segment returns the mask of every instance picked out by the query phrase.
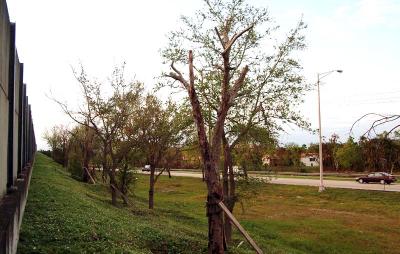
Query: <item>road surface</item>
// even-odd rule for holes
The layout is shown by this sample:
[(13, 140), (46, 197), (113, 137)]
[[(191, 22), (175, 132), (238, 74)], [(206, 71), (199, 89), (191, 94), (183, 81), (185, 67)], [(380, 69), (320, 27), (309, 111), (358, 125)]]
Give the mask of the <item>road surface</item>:
[[(397, 184), (385, 185), (372, 183), (368, 184), (361, 184), (355, 181), (337, 180), (324, 180), (324, 184), (326, 188), (338, 188), (353, 189), (370, 190), (387, 191), (400, 192), (400, 185), (398, 182)], [(297, 185), (310, 186), (319, 186), (319, 179), (314, 179), (292, 178), (277, 178), (273, 177), (270, 180), (271, 183), (276, 184)], [(193, 172), (171, 171), (171, 176), (178, 176), (189, 177), (200, 178), (202, 177), (201, 173)]]

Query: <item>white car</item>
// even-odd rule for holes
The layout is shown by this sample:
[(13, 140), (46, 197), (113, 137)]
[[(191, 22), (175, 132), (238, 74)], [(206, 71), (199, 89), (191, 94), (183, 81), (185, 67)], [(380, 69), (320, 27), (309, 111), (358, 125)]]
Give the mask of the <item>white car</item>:
[(151, 168), (150, 165), (145, 165), (143, 169), (142, 167), (142, 171), (146, 171), (150, 172)]

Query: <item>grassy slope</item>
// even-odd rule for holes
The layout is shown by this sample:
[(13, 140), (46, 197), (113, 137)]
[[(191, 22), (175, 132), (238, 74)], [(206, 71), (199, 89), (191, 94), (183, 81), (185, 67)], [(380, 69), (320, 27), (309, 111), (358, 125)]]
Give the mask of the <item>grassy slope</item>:
[[(155, 212), (150, 212), (146, 209), (148, 176), (141, 176), (136, 189), (135, 208), (122, 207), (117, 209), (109, 205), (109, 195), (105, 187), (98, 185), (88, 185), (77, 182), (64, 173), (59, 166), (46, 157), (39, 154), (36, 161), (26, 212), (23, 221), (19, 252), (24, 253), (40, 252), (51, 253), (69, 252), (136, 253), (156, 252), (163, 253), (200, 253), (205, 251), (207, 226), (204, 214), (204, 185), (200, 179), (182, 178), (161, 178), (156, 186)], [(266, 185), (257, 199), (245, 204), (246, 212), (242, 214), (239, 204), (236, 210), (238, 219), (267, 253), (400, 253), (400, 194), (365, 191), (330, 189), (321, 195), (312, 187), (296, 186)], [(250, 252), (246, 244), (242, 244), (235, 252)], [(235, 246), (244, 239), (236, 234), (234, 238)]]
[(36, 158), (28, 200), (23, 222), (18, 249), (20, 253), (139, 253), (149, 253), (154, 252), (165, 253), (167, 249), (169, 253), (189, 252), (193, 248), (200, 250), (206, 245), (206, 235), (200, 230), (172, 220), (168, 220), (162, 211), (158, 214), (150, 213), (144, 209), (144, 204), (140, 204), (135, 208), (115, 208), (109, 204), (109, 195), (105, 187), (99, 185), (95, 186), (80, 183), (66, 175), (58, 165), (42, 154), (38, 154)]

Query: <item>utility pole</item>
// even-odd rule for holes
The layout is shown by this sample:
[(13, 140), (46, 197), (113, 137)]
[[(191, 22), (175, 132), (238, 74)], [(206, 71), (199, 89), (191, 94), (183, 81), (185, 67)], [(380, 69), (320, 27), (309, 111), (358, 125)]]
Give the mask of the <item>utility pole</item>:
[(320, 99), (320, 75), (318, 72), (317, 77), (317, 81), (318, 99), (318, 113), (319, 131), (319, 159), (320, 175), (320, 179), (319, 192), (323, 192), (325, 189), (323, 182), (323, 164), (322, 145), (322, 137), (321, 118)]
[(319, 132), (319, 157), (320, 175), (320, 179), (319, 192), (323, 192), (325, 189), (325, 187), (323, 183), (323, 161), (322, 142), (322, 132), (321, 121), (320, 92), (320, 80), (325, 77), (334, 72), (342, 73), (344, 71), (342, 70), (333, 70), (326, 72), (317, 74), (317, 80), (318, 100), (318, 112)]

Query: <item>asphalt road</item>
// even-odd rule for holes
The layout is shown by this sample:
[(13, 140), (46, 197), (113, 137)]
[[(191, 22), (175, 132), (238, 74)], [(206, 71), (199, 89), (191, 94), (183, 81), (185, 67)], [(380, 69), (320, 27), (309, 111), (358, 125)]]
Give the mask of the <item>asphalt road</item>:
[[(361, 184), (355, 181), (328, 180), (324, 180), (324, 186), (327, 188), (336, 188), (355, 189), (368, 190), (387, 191), (400, 192), (400, 184), (383, 185), (377, 183)], [(270, 183), (277, 184), (295, 185), (312, 186), (319, 186), (319, 180), (315, 179), (290, 178), (276, 178), (274, 177), (270, 179)], [(201, 173), (191, 172), (172, 171), (171, 174), (173, 176), (179, 176), (188, 177), (201, 178), (202, 177)]]

